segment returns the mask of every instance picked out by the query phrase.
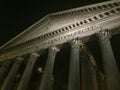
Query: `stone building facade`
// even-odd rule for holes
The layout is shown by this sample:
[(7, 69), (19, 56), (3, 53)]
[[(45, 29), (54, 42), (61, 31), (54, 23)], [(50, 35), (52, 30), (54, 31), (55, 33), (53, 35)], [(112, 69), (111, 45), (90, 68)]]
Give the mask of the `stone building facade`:
[[(0, 48), (0, 60), (1, 64), (0, 71), (0, 86), (1, 90), (59, 90), (120, 90), (120, 75), (118, 66), (113, 53), (111, 44), (110, 39), (115, 35), (119, 34), (120, 30), (120, 0), (113, 0), (109, 1), (77, 8), (49, 14), (37, 22), (15, 37), (2, 46)], [(100, 48), (102, 65), (104, 70), (99, 70), (99, 67), (96, 62), (97, 62), (89, 49), (86, 44), (87, 43), (95, 40), (97, 40)], [(63, 49), (67, 49), (69, 54), (65, 54)], [(36, 75), (37, 79), (38, 80), (34, 79), (36, 73), (40, 73)], [(62, 66), (63, 60), (66, 60)], [(58, 55), (59, 59), (56, 59)], [(62, 52), (64, 54), (59, 54)], [(40, 59), (45, 59), (45, 61)]]

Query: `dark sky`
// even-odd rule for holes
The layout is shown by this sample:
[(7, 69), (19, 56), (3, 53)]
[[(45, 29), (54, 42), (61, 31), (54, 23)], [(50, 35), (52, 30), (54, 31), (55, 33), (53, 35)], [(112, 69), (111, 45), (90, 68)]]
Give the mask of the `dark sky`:
[(1, 0), (0, 5), (0, 46), (6, 42), (11, 39), (18, 34), (31, 25), (46, 15), (46, 14), (50, 13), (67, 9), (78, 7), (86, 5), (93, 3), (99, 3), (97, 2), (108, 1), (106, 0)]

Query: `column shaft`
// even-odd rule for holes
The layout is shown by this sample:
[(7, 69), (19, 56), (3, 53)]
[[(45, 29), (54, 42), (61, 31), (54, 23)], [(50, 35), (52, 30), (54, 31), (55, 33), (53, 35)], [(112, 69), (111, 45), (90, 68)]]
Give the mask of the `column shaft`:
[(23, 59), (24, 58), (18, 57), (12, 67), (12, 68), (9, 73), (1, 89), (2, 90), (11, 90), (12, 85), (14, 80), (19, 68), (21, 63)]
[[(97, 80), (96, 75), (96, 73), (91, 62), (90, 61), (90, 56), (88, 54), (90, 53), (86, 50), (85, 46), (84, 49), (82, 49), (80, 56), (81, 54), (81, 89), (84, 90), (98, 90)], [(92, 59), (91, 61), (93, 61)]]
[(40, 55), (36, 53), (32, 53), (30, 56), (30, 57), (24, 71), (22, 77), (18, 86), (17, 90), (26, 90), (30, 79), (33, 67), (36, 61), (39, 56)]
[(79, 67), (80, 69), (79, 64), (79, 54), (80, 42), (78, 40), (74, 40), (72, 41), (71, 50), (70, 58), (69, 71), (68, 84), (68, 90), (80, 90), (80, 72)]
[(0, 70), (0, 84), (4, 78), (7, 74), (9, 70), (11, 62), (12, 61), (5, 61), (1, 67)]
[(53, 80), (54, 82), (53, 72), (54, 64), (57, 51), (59, 51), (59, 49), (55, 47), (51, 47), (53, 48), (50, 48), (48, 55), (47, 60), (44, 71), (41, 82), (40, 87), (40, 89), (38, 90), (52, 90), (53, 88)]
[(91, 76), (92, 82), (91, 81), (92, 84), (92, 90), (98, 90), (98, 85), (97, 78), (96, 71), (90, 63), (90, 69), (89, 67)]
[(99, 38), (99, 42), (102, 56), (104, 69), (105, 77), (106, 90), (119, 90), (120, 88), (120, 75), (119, 74), (117, 65), (115, 59), (112, 49), (111, 44), (109, 38), (109, 33), (107, 31), (103, 31), (98, 34)]

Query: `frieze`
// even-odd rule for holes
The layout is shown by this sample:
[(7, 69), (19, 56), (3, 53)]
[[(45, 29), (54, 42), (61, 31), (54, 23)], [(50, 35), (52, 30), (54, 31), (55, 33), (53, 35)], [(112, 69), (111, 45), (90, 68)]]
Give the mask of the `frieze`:
[[(65, 34), (54, 38), (40, 43), (38, 42), (35, 44), (34, 42), (33, 45), (30, 45), (23, 48), (21, 48), (17, 50), (9, 52), (5, 54), (0, 57), (1, 60), (13, 58), (19, 56), (30, 53), (41, 50), (41, 49), (45, 49), (54, 45), (63, 44), (61, 43), (67, 42), (73, 39), (73, 38), (82, 37), (80, 36), (81, 34), (82, 33), (84, 33), (85, 33), (85, 32), (83, 32), (82, 31), (82, 30), (76, 30), (76, 31), (68, 33), (69, 34)], [(87, 31), (91, 30), (92, 27), (93, 29), (99, 31), (97, 30), (101, 30), (102, 29), (98, 27), (94, 27), (93, 26), (85, 28), (85, 30), (87, 33)], [(80, 32), (80, 31), (82, 32), (81, 33)]]
[(28, 28), (23, 32), (11, 40), (7, 43), (1, 47), (0, 48), (1, 49), (2, 49), (7, 46), (7, 47), (11, 46), (11, 45), (19, 40), (21, 40), (21, 38), (22, 38), (34, 30), (39, 27), (43, 24), (47, 22), (49, 19), (50, 18), (52, 17), (55, 18), (58, 16), (73, 15), (78, 14), (82, 15), (86, 13), (90, 14), (88, 13), (93, 12), (97, 12), (103, 10), (101, 11), (105, 10), (119, 6), (120, 6), (120, 1), (118, 0), (113, 0), (115, 1), (110, 1), (104, 2), (97, 4), (90, 5), (78, 8), (67, 10), (55, 13), (52, 13), (47, 15), (36, 23), (31, 26)]
[[(71, 41), (73, 39), (77, 38), (81, 38), (88, 37), (94, 34), (102, 29), (100, 24), (103, 23), (105, 23), (112, 18), (118, 16), (116, 17), (120, 17), (120, 7), (115, 7), (117, 8), (113, 8), (109, 10), (103, 12), (91, 17), (89, 17), (81, 21), (81, 19), (79, 22), (75, 22), (72, 24), (61, 28), (53, 31), (49, 33), (47, 33), (43, 35), (26, 42), (19, 45), (11, 48), (11, 49), (6, 51), (2, 53), (1, 52), (0, 59), (1, 61), (4, 60), (10, 59), (15, 57), (24, 55), (30, 53), (34, 52), (39, 51), (42, 49), (46, 49), (52, 46), (57, 46), (55, 45), (63, 44), (63, 43)], [(118, 21), (120, 21), (119, 19)]]
[[(114, 8), (114, 9), (100, 13), (94, 16), (86, 18), (87, 19), (78, 22), (74, 22), (73, 24), (63, 27), (57, 30), (54, 30), (54, 31), (40, 36), (39, 39), (40, 40), (44, 40), (48, 38), (52, 37), (56, 35), (58, 35), (62, 33), (64, 33), (70, 30), (74, 30), (73, 29), (78, 27), (82, 27), (88, 24), (91, 24), (96, 22), (96, 23), (100, 22), (101, 19), (103, 22), (103, 19), (110, 18), (110, 16), (112, 16), (120, 12), (115, 11), (119, 9), (120, 9), (120, 8)], [(32, 42), (32, 41), (37, 39), (38, 37), (37, 38), (29, 40), (30, 41), (28, 41), (24, 43)], [(87, 30), (82, 31), (84, 32)], [(114, 10), (114, 14), (113, 12)]]

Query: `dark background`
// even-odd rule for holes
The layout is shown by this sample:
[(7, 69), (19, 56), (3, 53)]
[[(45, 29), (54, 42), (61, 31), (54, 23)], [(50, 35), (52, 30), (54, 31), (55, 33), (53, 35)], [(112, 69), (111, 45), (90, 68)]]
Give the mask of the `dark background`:
[(69, 9), (86, 5), (100, 2), (105, 1), (109, 1), (107, 0), (1, 0), (0, 3), (0, 46), (4, 44), (6, 42), (11, 39), (15, 36), (17, 35), (25, 29), (40, 19), (46, 15), (50, 13), (59, 11), (67, 9)]

